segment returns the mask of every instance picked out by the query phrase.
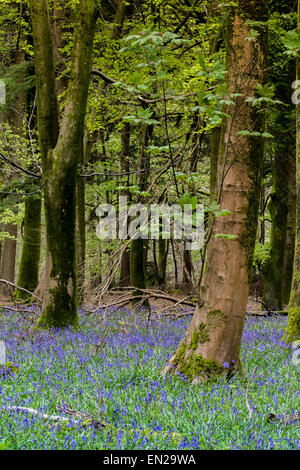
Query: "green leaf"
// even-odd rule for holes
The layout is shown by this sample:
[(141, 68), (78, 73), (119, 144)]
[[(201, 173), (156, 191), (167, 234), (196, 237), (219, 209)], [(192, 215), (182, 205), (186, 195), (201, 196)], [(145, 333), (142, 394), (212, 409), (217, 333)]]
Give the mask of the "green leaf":
[(237, 236), (232, 234), (228, 234), (220, 233), (221, 234), (217, 234), (213, 237), (217, 238), (221, 238), (225, 239), (232, 240), (237, 238)]

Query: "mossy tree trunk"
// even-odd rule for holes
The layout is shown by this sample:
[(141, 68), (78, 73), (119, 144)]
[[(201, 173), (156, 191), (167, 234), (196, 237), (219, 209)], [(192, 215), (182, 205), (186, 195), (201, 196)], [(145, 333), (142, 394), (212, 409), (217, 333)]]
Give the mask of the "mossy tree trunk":
[[(233, 10), (229, 21), (227, 39), (227, 54), (228, 86), (231, 93), (242, 93), (231, 112), (232, 116), (228, 119), (223, 141), (220, 146), (218, 161), (219, 202), (222, 209), (230, 210), (231, 214), (216, 219), (213, 226), (212, 236), (208, 248), (207, 262), (200, 290), (201, 303), (197, 307), (184, 339), (166, 367), (164, 373), (178, 371), (196, 382), (210, 378), (223, 373), (229, 373), (241, 367), (239, 355), (253, 261), (253, 255), (256, 235), (261, 186), (263, 155), (263, 137), (247, 135), (240, 135), (240, 131), (250, 130), (262, 133), (264, 129), (264, 117), (245, 98), (256, 96), (257, 84), (264, 84), (266, 71), (266, 52), (267, 42), (266, 27), (260, 27), (255, 41), (248, 40), (251, 27), (249, 21), (267, 21), (267, 0), (239, 0)], [(220, 234), (235, 235), (234, 239), (214, 236)]]
[[(77, 241), (77, 265), (78, 287), (78, 303), (83, 305), (84, 299), (85, 266), (86, 262), (85, 258), (86, 244), (86, 232), (85, 209), (85, 177), (78, 177), (77, 184), (77, 205), (76, 203), (77, 211), (76, 225), (77, 229), (76, 231)], [(83, 168), (84, 160), (83, 144), (80, 149), (79, 156), (79, 171)]]
[[(42, 201), (40, 195), (36, 194), (37, 195), (30, 196), (26, 198), (25, 205), (24, 226), (22, 252), (19, 269), (17, 285), (30, 291), (33, 293), (38, 283), (41, 240), (41, 211)], [(16, 290), (16, 297), (24, 300), (28, 299), (28, 294), (20, 290)]]
[(50, 279), (46, 279), (46, 288), (39, 325), (46, 328), (74, 326), (78, 326), (77, 299), (76, 251), (75, 223), (76, 217), (76, 184), (79, 155), (82, 150), (83, 133), (90, 74), (92, 49), (96, 22), (98, 15), (97, 1), (80, 0), (77, 6), (77, 18), (75, 26), (71, 67), (66, 101), (60, 130), (58, 133), (57, 103), (54, 68), (53, 40), (49, 20), (48, 6), (46, 0), (30, 0), (33, 35), (37, 93), (38, 125), (44, 184), (44, 195), (47, 241), (47, 247), (51, 265)]
[[(292, 164), (291, 159), (291, 155), (287, 140), (283, 138), (277, 140), (275, 151), (275, 155), (273, 171), (273, 187), (270, 201), (268, 207), (272, 219), (271, 234), (271, 250), (270, 257), (266, 264), (264, 271), (264, 287), (263, 300), (270, 310), (282, 310), (283, 306), (283, 267), (285, 258), (285, 254), (289, 205), (289, 198), (290, 186), (289, 179), (294, 177), (291, 173)], [(278, 125), (284, 118), (284, 113), (280, 113), (278, 119)], [(288, 289), (287, 285), (284, 289)]]
[[(5, 224), (3, 227), (3, 231), (9, 234), (11, 238), (5, 238), (2, 244), (1, 269), (1, 278), (13, 283), (14, 283), (15, 279), (15, 267), (16, 249), (17, 229), (18, 229), (17, 225), (10, 223), (12, 224)], [(10, 295), (11, 289), (6, 286), (7, 285), (2, 285), (0, 288), (1, 293), (4, 295)]]
[[(295, 130), (294, 113), (294, 106), (291, 101), (291, 83), (295, 80), (296, 66), (295, 61), (289, 61), (284, 68), (276, 68), (272, 66), (282, 49), (280, 44), (271, 49), (270, 64), (270, 79), (277, 84), (276, 91), (276, 98), (284, 104), (279, 105), (274, 123), (274, 130), (271, 131), (274, 136), (273, 187), (269, 207), (272, 219), (271, 236), (271, 256), (266, 264), (264, 272), (264, 291), (263, 300), (271, 310), (281, 310), (289, 301), (291, 287), (294, 249), (295, 244), (296, 188)], [(285, 8), (281, 5), (275, 5), (275, 10)]]
[(292, 280), (293, 270), (293, 264), (295, 244), (296, 216), (296, 201), (295, 160), (295, 153), (290, 154), (289, 180), (288, 203), (289, 210), (288, 211), (286, 233), (284, 255), (282, 277), (282, 300), (283, 306), (288, 305), (291, 291)]
[[(291, 342), (300, 338), (300, 102), (296, 106), (296, 227), (295, 248), (293, 269), (293, 273), (291, 293), (288, 310), (288, 323), (285, 335), (285, 339), (287, 342)], [(296, 80), (300, 80), (300, 57), (298, 54), (296, 69)], [(298, 34), (300, 34), (300, 0), (298, 0)]]

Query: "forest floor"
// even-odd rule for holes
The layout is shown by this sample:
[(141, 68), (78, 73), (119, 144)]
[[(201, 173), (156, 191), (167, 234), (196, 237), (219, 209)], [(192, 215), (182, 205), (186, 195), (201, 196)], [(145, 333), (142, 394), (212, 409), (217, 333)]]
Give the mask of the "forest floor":
[[(182, 376), (161, 376), (161, 371), (183, 337), (190, 317), (173, 318), (157, 317), (154, 312), (149, 323), (142, 311), (133, 314), (126, 309), (109, 309), (86, 315), (80, 310), (81, 329), (77, 331), (70, 330), (49, 332), (34, 329), (36, 310), (28, 307), (24, 314), (0, 309), (1, 332), (0, 337), (6, 344), (8, 365), (0, 367), (0, 447), (10, 449), (247, 449), (300, 449), (299, 421), (285, 426), (278, 419), (268, 421), (269, 414), (279, 418), (298, 410), (300, 400), (299, 373), (292, 364), (290, 348), (281, 340), (287, 322), (285, 317), (269, 317), (247, 316), (242, 341), (241, 357), (244, 370), (244, 376), (237, 375), (228, 381), (223, 378), (211, 383), (192, 385)], [(58, 415), (72, 420), (52, 422), (51, 415)], [(256, 367), (253, 380), (249, 381)], [(39, 415), (31, 414), (35, 409)], [(13, 407), (24, 407), (28, 410)]]

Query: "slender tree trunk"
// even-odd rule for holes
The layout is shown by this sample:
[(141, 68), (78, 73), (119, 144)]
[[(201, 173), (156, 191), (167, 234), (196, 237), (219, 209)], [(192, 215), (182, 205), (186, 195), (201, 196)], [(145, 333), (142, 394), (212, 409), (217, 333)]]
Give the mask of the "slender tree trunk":
[[(12, 223), (4, 225), (3, 231), (8, 233), (12, 238), (4, 239), (2, 247), (1, 272), (2, 279), (15, 283), (15, 266), (17, 242), (17, 233), (18, 229), (15, 224)], [(8, 120), (10, 123), (15, 134), (22, 135), (23, 131), (24, 103), (24, 94), (21, 90), (14, 104), (14, 107), (8, 116)], [(24, 52), (18, 49), (14, 53), (13, 59), (15, 64), (22, 64), (24, 61)], [(17, 201), (17, 196), (10, 196), (10, 203), (14, 213), (17, 213), (16, 205)], [(9, 295), (12, 289), (3, 284), (0, 288), (2, 293), (5, 295)], [(22, 90), (22, 86), (24, 78), (25, 77), (21, 76), (18, 79), (18, 84)], [(11, 173), (12, 180), (16, 176)]]
[[(191, 127), (192, 137), (192, 147), (190, 161), (190, 172), (194, 174), (197, 170), (197, 165), (200, 153), (201, 147), (201, 139), (199, 133), (199, 129), (201, 125), (200, 117), (198, 112), (194, 112), (193, 123)], [(183, 273), (183, 289), (189, 292), (194, 293), (195, 290), (192, 279), (193, 266), (192, 257), (191, 251), (186, 249), (186, 243), (184, 243), (183, 250), (183, 257), (182, 261)]]
[[(37, 186), (33, 184), (32, 189), (37, 191), (33, 194), (26, 196), (25, 201), (25, 210), (23, 226), (23, 238), (21, 258), (20, 260), (17, 285), (30, 291), (34, 292), (38, 284), (39, 278), (39, 266), (41, 246), (41, 219), (42, 197)], [(36, 128), (37, 123), (36, 120), (35, 103), (34, 105), (36, 90), (34, 86), (33, 88), (27, 91), (25, 102), (25, 113), (30, 127), (27, 132), (27, 138), (31, 139), (31, 134)], [(29, 298), (28, 294), (21, 290), (16, 290), (16, 297), (25, 300)], [(30, 75), (34, 75), (30, 68)], [(30, 178), (28, 182), (30, 183)]]
[(165, 283), (166, 279), (166, 271), (168, 255), (169, 247), (169, 240), (164, 239), (160, 237), (158, 241), (158, 262), (157, 266), (158, 272), (158, 283), (159, 287), (163, 287)]
[(218, 196), (217, 173), (218, 175), (218, 159), (219, 147), (221, 139), (221, 127), (217, 127), (212, 129), (211, 133), (210, 142), (210, 201), (213, 202), (217, 200)]
[[(25, 204), (24, 229), (22, 252), (19, 269), (17, 285), (33, 292), (37, 286), (38, 282), (41, 239), (41, 207), (42, 203), (40, 195), (27, 197)], [(24, 300), (28, 298), (28, 294), (20, 290), (16, 290), (16, 297)]]
[[(121, 173), (129, 173), (130, 166), (129, 163), (130, 139), (130, 123), (126, 122), (122, 130), (121, 139), (122, 152), (121, 153)], [(126, 248), (123, 252), (121, 257), (120, 272), (120, 286), (124, 287), (130, 285), (130, 250)], [(125, 196), (128, 198), (130, 195), (128, 189), (121, 192), (121, 196)], [(124, 174), (124, 178), (127, 182), (127, 186), (129, 186), (129, 175), (126, 177)]]
[[(147, 258), (146, 254), (147, 246), (146, 241), (141, 238), (136, 239), (132, 240), (130, 248), (130, 281), (132, 286), (143, 289), (146, 287), (145, 278), (145, 274)], [(142, 124), (140, 131), (138, 165), (138, 182), (140, 191), (144, 191), (146, 188), (148, 173), (147, 169), (149, 169), (149, 156), (145, 150), (148, 144), (149, 136), (151, 132), (149, 126)], [(146, 308), (150, 308), (148, 300), (142, 305)], [(142, 202), (142, 199), (138, 197), (138, 202)], [(137, 290), (138, 296), (141, 292)]]
[[(85, 179), (82, 177), (78, 177), (77, 184), (77, 220), (76, 229), (77, 241), (77, 265), (78, 287), (78, 301), (81, 305), (84, 301), (84, 293), (85, 271), (86, 232), (85, 211)], [(79, 170), (82, 168), (84, 156), (83, 149), (79, 156)]]
[[(15, 279), (15, 267), (16, 249), (17, 229), (17, 225), (11, 224), (5, 224), (3, 227), (3, 231), (9, 234), (13, 238), (5, 238), (2, 244), (1, 269), (1, 278), (13, 283), (14, 283)], [(1, 287), (1, 293), (4, 295), (10, 295), (10, 290), (7, 286), (3, 285)]]
[[(292, 286), (288, 310), (288, 323), (285, 335), (285, 339), (287, 342), (291, 342), (300, 338), (300, 102), (296, 106), (296, 227), (295, 248), (293, 270)], [(300, 57), (298, 54), (296, 69), (296, 80), (300, 80)], [(300, 34), (300, 0), (298, 0), (298, 34)]]
[(282, 277), (282, 300), (283, 306), (288, 305), (291, 291), (293, 271), (293, 264), (295, 244), (296, 215), (296, 190), (295, 167), (295, 155), (294, 151), (290, 156), (289, 176), (288, 177), (289, 182), (288, 199), (288, 212), (285, 243)]
[(289, 181), (287, 177), (289, 173), (290, 161), (290, 155), (286, 148), (280, 145), (277, 145), (275, 156), (273, 172), (273, 186), (271, 198), (268, 207), (272, 219), (271, 236), (271, 254), (264, 271), (264, 287), (263, 300), (271, 310), (282, 310), (283, 303), (282, 300), (282, 279), (286, 237), (287, 229), (289, 185)]
[[(222, 373), (229, 373), (240, 367), (240, 347), (251, 276), (260, 198), (263, 156), (263, 137), (241, 136), (239, 132), (245, 130), (264, 132), (264, 118), (245, 98), (255, 96), (258, 83), (264, 83), (266, 70), (266, 54), (267, 40), (265, 28), (260, 28), (255, 42), (248, 40), (251, 27), (249, 21), (267, 21), (267, 0), (239, 0), (233, 10), (233, 19), (228, 28), (227, 63), (229, 91), (242, 93), (243, 97), (238, 98), (230, 120), (228, 118), (224, 142), (220, 147), (218, 166), (219, 197), (220, 208), (230, 210), (232, 214), (215, 219), (211, 240), (208, 246), (207, 264), (200, 291), (201, 304), (197, 308), (184, 339), (168, 365), (164, 369), (164, 373), (178, 371), (197, 382)], [(235, 235), (233, 240), (214, 235), (225, 234)]]

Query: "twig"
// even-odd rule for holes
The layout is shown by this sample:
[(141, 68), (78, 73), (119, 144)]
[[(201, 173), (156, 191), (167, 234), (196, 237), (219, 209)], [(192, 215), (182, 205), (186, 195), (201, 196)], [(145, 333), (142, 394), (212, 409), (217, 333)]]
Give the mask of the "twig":
[(35, 296), (35, 294), (30, 291), (15, 284), (9, 281), (2, 279), (0, 279), (0, 283), (4, 283), (8, 286), (11, 286), (28, 294), (38, 301), (40, 303), (42, 303), (41, 299), (39, 297)]
[(255, 374), (257, 367), (255, 367), (249, 381), (248, 382), (245, 395), (246, 405), (249, 412), (249, 420), (251, 420), (253, 412), (253, 408), (250, 407), (248, 399), (248, 395), (250, 386)]

